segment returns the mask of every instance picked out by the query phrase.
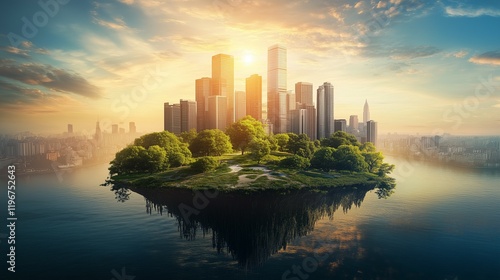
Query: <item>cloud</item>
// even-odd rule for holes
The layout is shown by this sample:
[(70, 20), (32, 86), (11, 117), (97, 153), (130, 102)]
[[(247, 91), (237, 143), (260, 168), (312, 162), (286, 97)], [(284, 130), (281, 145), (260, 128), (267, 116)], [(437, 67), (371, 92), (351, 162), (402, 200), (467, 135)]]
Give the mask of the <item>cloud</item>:
[(500, 15), (500, 10), (498, 10), (487, 8), (481, 8), (477, 9), (471, 8), (464, 8), (460, 7), (456, 8), (450, 7), (445, 7), (445, 12), (448, 16), (453, 17), (472, 17), (470, 18), (485, 16), (495, 17), (499, 17)]
[(0, 76), (21, 82), (27, 85), (36, 86), (41, 86), (55, 91), (72, 93), (83, 96), (95, 99), (101, 97), (101, 90), (97, 87), (89, 82), (78, 74), (74, 73), (48, 65), (35, 63), (30, 63), (26, 64), (2, 64), (0, 67)]
[(489, 65), (500, 66), (500, 50), (495, 50), (497, 51), (492, 51), (477, 55), (470, 58), (469, 61), (476, 64), (480, 64)]
[(468, 51), (464, 50), (459, 50), (461, 51), (458, 51), (446, 54), (446, 57), (450, 57), (452, 56), (456, 58), (462, 58), (468, 55)]

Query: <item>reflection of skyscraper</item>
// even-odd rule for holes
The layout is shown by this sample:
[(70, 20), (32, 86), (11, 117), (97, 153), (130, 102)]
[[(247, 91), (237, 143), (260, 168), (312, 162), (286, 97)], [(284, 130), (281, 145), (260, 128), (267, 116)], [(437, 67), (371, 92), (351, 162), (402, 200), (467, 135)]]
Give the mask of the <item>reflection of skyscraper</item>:
[(186, 132), (197, 128), (197, 106), (195, 101), (181, 100), (180, 99), (181, 127), (181, 132)]
[(367, 122), (367, 126), (366, 129), (367, 133), (366, 140), (367, 142), (371, 142), (375, 145), (377, 145), (377, 122), (371, 120)]
[(251, 116), (257, 120), (262, 120), (262, 76), (255, 74), (246, 79), (246, 114)]
[(181, 131), (181, 121), (180, 104), (170, 104), (167, 102), (168, 103), (164, 103), (164, 130), (167, 131), (171, 132), (175, 134), (179, 134)]
[(246, 93), (243, 91), (235, 91), (235, 121), (237, 121), (241, 119), (247, 115), (246, 110)]
[(226, 121), (227, 113), (226, 115), (227, 109), (227, 96), (222, 96), (217, 95), (208, 97), (208, 129), (219, 129), (224, 131), (227, 126), (227, 119)]
[(273, 125), (274, 133), (281, 133), (286, 132), (287, 104), (287, 91), (286, 93), (287, 85), (287, 53), (285, 47), (278, 45), (274, 45), (268, 48), (268, 74), (267, 83), (268, 105), (268, 111), (267, 109), (268, 118)]
[(311, 83), (303, 82), (299, 82), (295, 84), (296, 103), (301, 103), (307, 105), (313, 105), (313, 86)]
[(326, 138), (330, 136), (334, 131), (334, 87), (330, 83), (326, 82), (317, 89), (317, 127), (318, 139)]
[(197, 109), (197, 128), (198, 132), (203, 130), (207, 128), (208, 116), (208, 97), (210, 96), (211, 88), (211, 78), (203, 77), (205, 78), (197, 79), (195, 86)]
[(365, 100), (365, 102), (363, 112), (363, 123), (366, 125), (367, 122), (370, 121), (370, 117), (369, 106), (367, 102), (367, 100)]
[(227, 113), (226, 120), (228, 125), (234, 122), (234, 60), (233, 56), (225, 54), (219, 54), (212, 57), (212, 85), (211, 95), (227, 96), (227, 103), (226, 107)]

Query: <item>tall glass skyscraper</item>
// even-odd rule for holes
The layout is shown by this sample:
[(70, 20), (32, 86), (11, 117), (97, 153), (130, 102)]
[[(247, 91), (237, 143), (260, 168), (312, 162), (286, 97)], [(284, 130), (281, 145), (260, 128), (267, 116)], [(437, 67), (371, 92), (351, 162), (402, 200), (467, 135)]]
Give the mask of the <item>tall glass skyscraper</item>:
[(287, 124), (287, 53), (286, 48), (280, 45), (274, 45), (268, 48), (268, 76), (267, 80), (268, 118), (273, 125), (273, 133), (282, 133), (286, 132)]
[(234, 60), (233, 56), (225, 54), (219, 54), (212, 57), (212, 77), (211, 84), (212, 88), (211, 95), (223, 96), (227, 97), (227, 114), (226, 118), (227, 124), (225, 125), (229, 125), (234, 122), (235, 117), (234, 116), (235, 112), (234, 111)]
[(317, 89), (317, 127), (318, 139), (326, 138), (334, 133), (334, 87), (330, 83), (326, 82)]
[(369, 106), (367, 102), (367, 100), (365, 100), (365, 102), (363, 110), (363, 123), (366, 125), (369, 120), (370, 122), (370, 117)]

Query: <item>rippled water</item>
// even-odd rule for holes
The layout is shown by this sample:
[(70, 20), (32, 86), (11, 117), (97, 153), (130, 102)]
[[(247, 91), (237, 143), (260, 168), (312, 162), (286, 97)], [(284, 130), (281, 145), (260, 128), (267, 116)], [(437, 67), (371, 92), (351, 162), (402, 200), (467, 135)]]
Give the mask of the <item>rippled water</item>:
[[(206, 207), (184, 220), (179, 205), (193, 206), (192, 194), (183, 192), (159, 193), (152, 191), (134, 190), (125, 202), (119, 202), (109, 187), (99, 186), (107, 177), (107, 165), (89, 167), (64, 174), (61, 181), (53, 174), (18, 178), (16, 254), (16, 273), (6, 273), (7, 264), (0, 274), (12, 279), (126, 279), (125, 275), (135, 276), (135, 280), (148, 279), (427, 279), (500, 279), (500, 176), (499, 172), (457, 169), (424, 163), (408, 163), (395, 159), (388, 159), (399, 167), (396, 173), (397, 186), (394, 194), (387, 199), (378, 199), (374, 191), (361, 190), (316, 194), (292, 193), (284, 196), (270, 194), (247, 197), (219, 195), (210, 199)], [(0, 240), (0, 260), (5, 264), (7, 249), (5, 239)], [(6, 224), (6, 211), (1, 211), (1, 219)], [(1, 205), (5, 205), (5, 194), (1, 193)]]

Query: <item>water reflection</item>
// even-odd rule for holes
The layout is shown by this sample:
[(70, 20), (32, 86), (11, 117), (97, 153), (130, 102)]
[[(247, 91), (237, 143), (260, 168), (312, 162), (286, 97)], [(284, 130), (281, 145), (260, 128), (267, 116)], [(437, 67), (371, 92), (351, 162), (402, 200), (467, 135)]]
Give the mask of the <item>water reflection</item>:
[[(271, 256), (281, 249), (286, 249), (288, 243), (298, 237), (304, 236), (314, 230), (315, 223), (323, 217), (333, 218), (335, 212), (340, 209), (345, 213), (354, 206), (359, 207), (363, 201), (367, 192), (374, 187), (359, 187), (355, 189), (339, 189), (322, 192), (302, 191), (294, 191), (284, 194), (269, 191), (250, 194), (237, 194), (193, 192), (189, 190), (136, 188), (132, 190), (146, 197), (146, 208), (148, 213), (155, 211), (162, 214), (165, 212), (177, 219), (180, 236), (188, 240), (195, 239), (198, 235), (206, 236), (211, 234), (213, 248), (220, 253), (229, 253), (242, 267), (249, 268), (259, 266)], [(390, 195), (390, 191), (382, 191), (384, 196)]]

